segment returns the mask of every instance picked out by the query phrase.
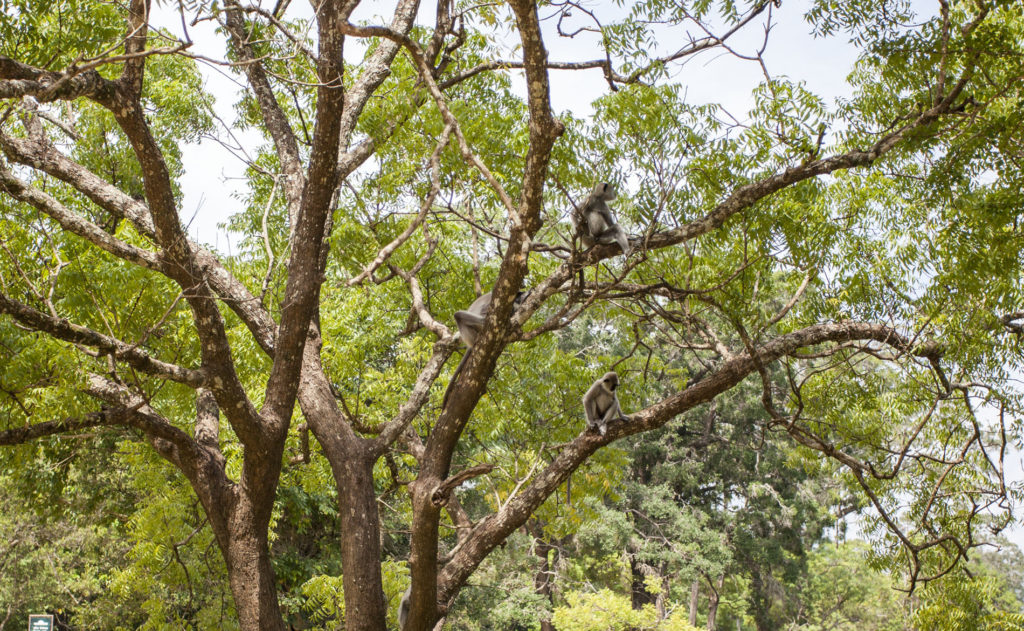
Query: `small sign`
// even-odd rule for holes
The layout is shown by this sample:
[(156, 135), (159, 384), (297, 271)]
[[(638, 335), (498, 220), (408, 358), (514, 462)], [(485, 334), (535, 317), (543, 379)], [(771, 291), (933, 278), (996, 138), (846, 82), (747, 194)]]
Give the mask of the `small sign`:
[(28, 631), (53, 631), (53, 616), (48, 614), (34, 614), (29, 616), (28, 625)]

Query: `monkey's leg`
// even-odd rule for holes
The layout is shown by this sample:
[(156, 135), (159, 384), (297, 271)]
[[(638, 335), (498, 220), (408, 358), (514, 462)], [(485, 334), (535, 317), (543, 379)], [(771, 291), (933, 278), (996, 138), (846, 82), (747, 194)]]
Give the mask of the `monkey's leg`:
[(469, 311), (458, 311), (453, 315), (462, 338), (468, 347), (472, 347), (479, 332), (485, 320), (485, 316), (476, 315)]
[(629, 244), (628, 237), (623, 229), (619, 225), (614, 225), (613, 227), (600, 234), (597, 239), (598, 243), (607, 244), (617, 243), (623, 251), (624, 255), (628, 256), (632, 249)]
[(614, 403), (606, 412), (603, 416), (600, 423), (601, 430), (601, 434), (604, 435), (606, 431), (608, 423), (614, 420), (621, 418), (621, 410), (617, 404)]
[(628, 237), (625, 232), (620, 226), (616, 225), (613, 227), (615, 239), (622, 249), (624, 255), (628, 257), (631, 251), (631, 248), (628, 239)]

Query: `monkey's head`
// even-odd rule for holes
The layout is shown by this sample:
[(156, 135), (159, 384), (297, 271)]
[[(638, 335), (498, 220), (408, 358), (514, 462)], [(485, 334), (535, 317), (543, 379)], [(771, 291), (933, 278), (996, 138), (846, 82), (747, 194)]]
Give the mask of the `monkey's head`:
[(603, 199), (606, 201), (611, 201), (615, 199), (617, 195), (616, 187), (613, 183), (607, 182), (598, 182), (594, 188), (593, 195)]
[(619, 379), (616, 372), (608, 372), (601, 378), (602, 386), (610, 392), (614, 392), (619, 384)]

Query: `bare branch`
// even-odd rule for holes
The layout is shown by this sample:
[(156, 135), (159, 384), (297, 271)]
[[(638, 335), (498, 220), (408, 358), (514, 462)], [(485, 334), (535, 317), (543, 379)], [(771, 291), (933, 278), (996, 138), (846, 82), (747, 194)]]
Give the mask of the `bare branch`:
[(435, 506), (440, 507), (448, 503), (451, 492), (464, 482), (474, 477), (487, 474), (494, 469), (494, 464), (480, 464), (464, 470), (440, 483), (431, 495), (431, 499)]
[(290, 224), (294, 228), (298, 222), (298, 215), (305, 179), (302, 169), (299, 150), (294, 131), (277, 101), (264, 66), (252, 49), (249, 33), (245, 29), (242, 6), (235, 0), (229, 0), (225, 5), (225, 28), (230, 36), (231, 44), (237, 54), (251, 86), (267, 130), (273, 140), (281, 167), (285, 175), (285, 183), (284, 188), (287, 201)]
[(420, 372), (413, 389), (406, 401), (402, 404), (394, 418), (384, 428), (374, 442), (374, 449), (375, 453), (381, 453), (404, 433), (406, 429), (429, 399), (429, 388), (436, 380), (447, 360), (451, 355), (458, 343), (453, 336), (447, 335), (435, 343), (433, 353), (430, 359)]
[(379, 252), (373, 261), (366, 266), (360, 274), (346, 282), (347, 287), (358, 285), (375, 272), (390, 256), (396, 250), (409, 239), (424, 221), (439, 191), (440, 185), (440, 155), (449, 142), (452, 125), (446, 125), (431, 156), (429, 161), (431, 168), (431, 188), (421, 205), (418, 215), (401, 234)]

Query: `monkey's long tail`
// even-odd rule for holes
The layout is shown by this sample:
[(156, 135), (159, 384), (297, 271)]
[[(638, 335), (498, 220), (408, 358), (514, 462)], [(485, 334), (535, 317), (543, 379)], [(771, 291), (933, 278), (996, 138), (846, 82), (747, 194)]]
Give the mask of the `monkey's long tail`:
[(442, 402), (442, 410), (447, 406), (447, 402), (453, 385), (464, 366), (470, 353), (471, 349), (467, 348), (448, 383)]

